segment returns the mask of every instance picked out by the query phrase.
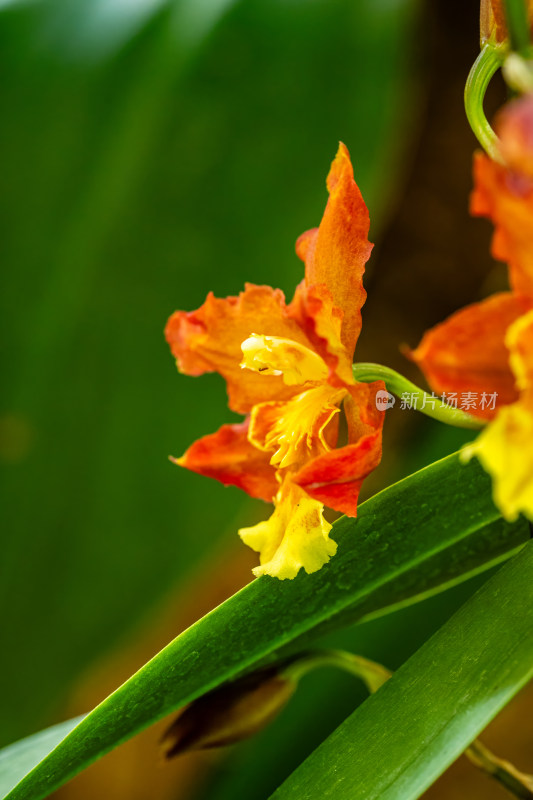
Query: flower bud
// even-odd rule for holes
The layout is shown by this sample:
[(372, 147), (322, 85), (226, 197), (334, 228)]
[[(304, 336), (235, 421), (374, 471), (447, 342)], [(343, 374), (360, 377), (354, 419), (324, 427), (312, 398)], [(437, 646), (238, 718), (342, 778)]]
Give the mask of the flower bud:
[(261, 730), (279, 713), (294, 692), (297, 684), (294, 680), (284, 677), (275, 669), (264, 670), (223, 686), (195, 700), (183, 711), (166, 731), (161, 742), (164, 756), (168, 759), (188, 751), (222, 747), (249, 737)]

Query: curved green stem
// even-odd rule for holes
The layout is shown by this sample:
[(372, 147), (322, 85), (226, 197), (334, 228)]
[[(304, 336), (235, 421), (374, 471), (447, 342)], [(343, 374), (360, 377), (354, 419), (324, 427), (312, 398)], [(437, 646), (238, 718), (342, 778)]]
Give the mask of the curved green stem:
[(325, 649), (306, 653), (299, 657), (285, 668), (282, 673), (284, 677), (295, 682), (299, 681), (301, 677), (316, 668), (327, 666), (332, 666), (346, 671), (362, 680), (370, 693), (374, 693), (391, 677), (392, 673), (380, 664), (343, 650)]
[(465, 752), (470, 761), (489, 776), (493, 778), (509, 791), (512, 795), (523, 800), (533, 800), (533, 776), (525, 774), (516, 769), (513, 764), (496, 756), (479, 740), (475, 740)]
[(443, 401), (434, 395), (426, 392), (418, 387), (399, 373), (382, 365), (371, 363), (358, 363), (353, 365), (353, 373), (356, 380), (362, 382), (370, 382), (376, 380), (383, 380), (389, 392), (398, 396), (408, 395), (411, 401), (406, 405), (444, 423), (458, 427), (470, 429), (479, 429), (485, 426), (484, 421), (467, 413), (460, 409)]
[(470, 72), (466, 82), (464, 99), (466, 114), (471, 127), (479, 142), (489, 156), (497, 162), (502, 163), (498, 145), (498, 138), (489, 123), (484, 113), (483, 104), (486, 91), (490, 81), (498, 69), (502, 66), (507, 50), (506, 44), (498, 45), (488, 42), (483, 47)]

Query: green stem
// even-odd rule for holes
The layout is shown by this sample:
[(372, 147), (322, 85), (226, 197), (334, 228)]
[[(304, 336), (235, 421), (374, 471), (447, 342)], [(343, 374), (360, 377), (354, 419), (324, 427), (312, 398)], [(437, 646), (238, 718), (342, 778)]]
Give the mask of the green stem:
[(488, 42), (483, 47), (470, 72), (466, 82), (464, 99), (466, 114), (473, 132), (481, 145), (489, 156), (497, 162), (502, 163), (498, 145), (498, 138), (486, 118), (483, 107), (483, 102), (487, 88), (496, 71), (501, 67), (507, 52), (507, 45), (498, 45)]
[(302, 676), (318, 667), (332, 666), (343, 670), (362, 680), (370, 693), (374, 693), (391, 677), (392, 673), (382, 665), (346, 651), (330, 649), (325, 649), (306, 653), (287, 666), (283, 671), (283, 677), (298, 682)]
[(353, 373), (356, 380), (362, 382), (370, 382), (376, 380), (383, 380), (389, 392), (398, 396), (407, 395), (420, 401), (420, 405), (414, 402), (409, 405), (424, 414), (447, 424), (457, 427), (477, 430), (485, 426), (485, 422), (452, 405), (444, 402), (435, 396), (426, 392), (397, 372), (382, 365), (370, 363), (358, 363), (353, 365)]
[(465, 753), (472, 763), (502, 785), (514, 796), (523, 800), (533, 800), (533, 777), (522, 773), (509, 762), (501, 759), (493, 754), (481, 741), (475, 740)]
[(506, 22), (510, 45), (511, 49), (525, 58), (531, 58), (531, 43), (528, 4), (526, 0), (504, 0)]

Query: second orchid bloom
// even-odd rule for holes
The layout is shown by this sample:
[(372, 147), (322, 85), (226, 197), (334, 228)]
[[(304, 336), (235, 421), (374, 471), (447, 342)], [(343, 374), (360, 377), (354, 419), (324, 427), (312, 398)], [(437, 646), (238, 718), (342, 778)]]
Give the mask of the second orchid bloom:
[[(246, 416), (242, 423), (227, 425), (194, 443), (176, 464), (245, 490), (248, 494), (274, 503), (274, 512), (268, 520), (239, 532), (243, 541), (260, 554), (260, 566), (254, 569), (255, 576), (267, 574), (279, 578), (294, 578), (302, 566), (309, 574), (321, 568), (336, 551), (337, 544), (328, 536), (332, 526), (323, 517), (324, 506), (355, 517), (360, 487), (365, 477), (380, 463), (383, 411), (376, 409), (376, 392), (384, 388), (383, 382), (356, 383), (352, 371), (353, 354), (361, 327), (361, 309), (366, 297), (361, 280), (372, 246), (368, 241), (369, 215), (355, 180), (347, 148), (341, 144), (326, 181), (330, 196), (320, 226), (303, 234), (297, 241), (297, 253), (305, 263), (305, 277), (288, 306), (281, 290), (248, 284), (239, 296), (220, 299), (210, 294), (201, 308), (192, 312), (176, 311), (169, 319), (165, 334), (180, 371), (193, 376), (216, 371), (226, 379), (230, 409)], [(345, 417), (346, 442), (339, 442), (339, 416)]]
[(464, 451), (467, 458), (475, 455), (492, 477), (494, 501), (508, 520), (514, 521), (521, 512), (533, 520), (533, 93), (509, 104), (499, 116), (500, 152), (505, 165), (497, 163), (484, 154), (476, 154), (474, 165), (475, 188), (472, 197), (472, 213), (489, 217), (495, 226), (492, 248), (493, 257), (508, 264), (511, 291), (500, 293), (459, 311), (427, 333), (412, 355), (425, 374), (432, 388), (440, 393), (470, 390), (498, 393), (498, 406), (493, 410), (473, 412), (487, 417), (490, 422), (477, 440)]

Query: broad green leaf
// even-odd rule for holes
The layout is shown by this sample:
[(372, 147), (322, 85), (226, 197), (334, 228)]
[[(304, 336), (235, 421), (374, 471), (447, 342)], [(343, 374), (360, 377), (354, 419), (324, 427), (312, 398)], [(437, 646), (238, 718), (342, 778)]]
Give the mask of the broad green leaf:
[(529, 543), (467, 602), (377, 693), (361, 705), (284, 783), (272, 796), (272, 800), (310, 800), (328, 798), (339, 800), (416, 800), (458, 756), (533, 675), (533, 543)]
[(0, 794), (5, 795), (35, 766), (64, 738), (80, 723), (84, 716), (79, 716), (46, 729), (16, 742), (0, 751)]
[(490, 498), (490, 480), (475, 461), (462, 466), (456, 453), (391, 486), (362, 505), (357, 521), (342, 519), (334, 527), (334, 537), (339, 543), (338, 553), (324, 569), (310, 576), (301, 573), (294, 581), (280, 581), (266, 577), (255, 581), (186, 630), (84, 719), (81, 724), (8, 795), (11, 800), (36, 800), (45, 796), (97, 758), (152, 723), (223, 682), (300, 647), (303, 642), (330, 629), (416, 599), (493, 564), (523, 544), (529, 537), (528, 525), (521, 521), (513, 525), (502, 523)]

